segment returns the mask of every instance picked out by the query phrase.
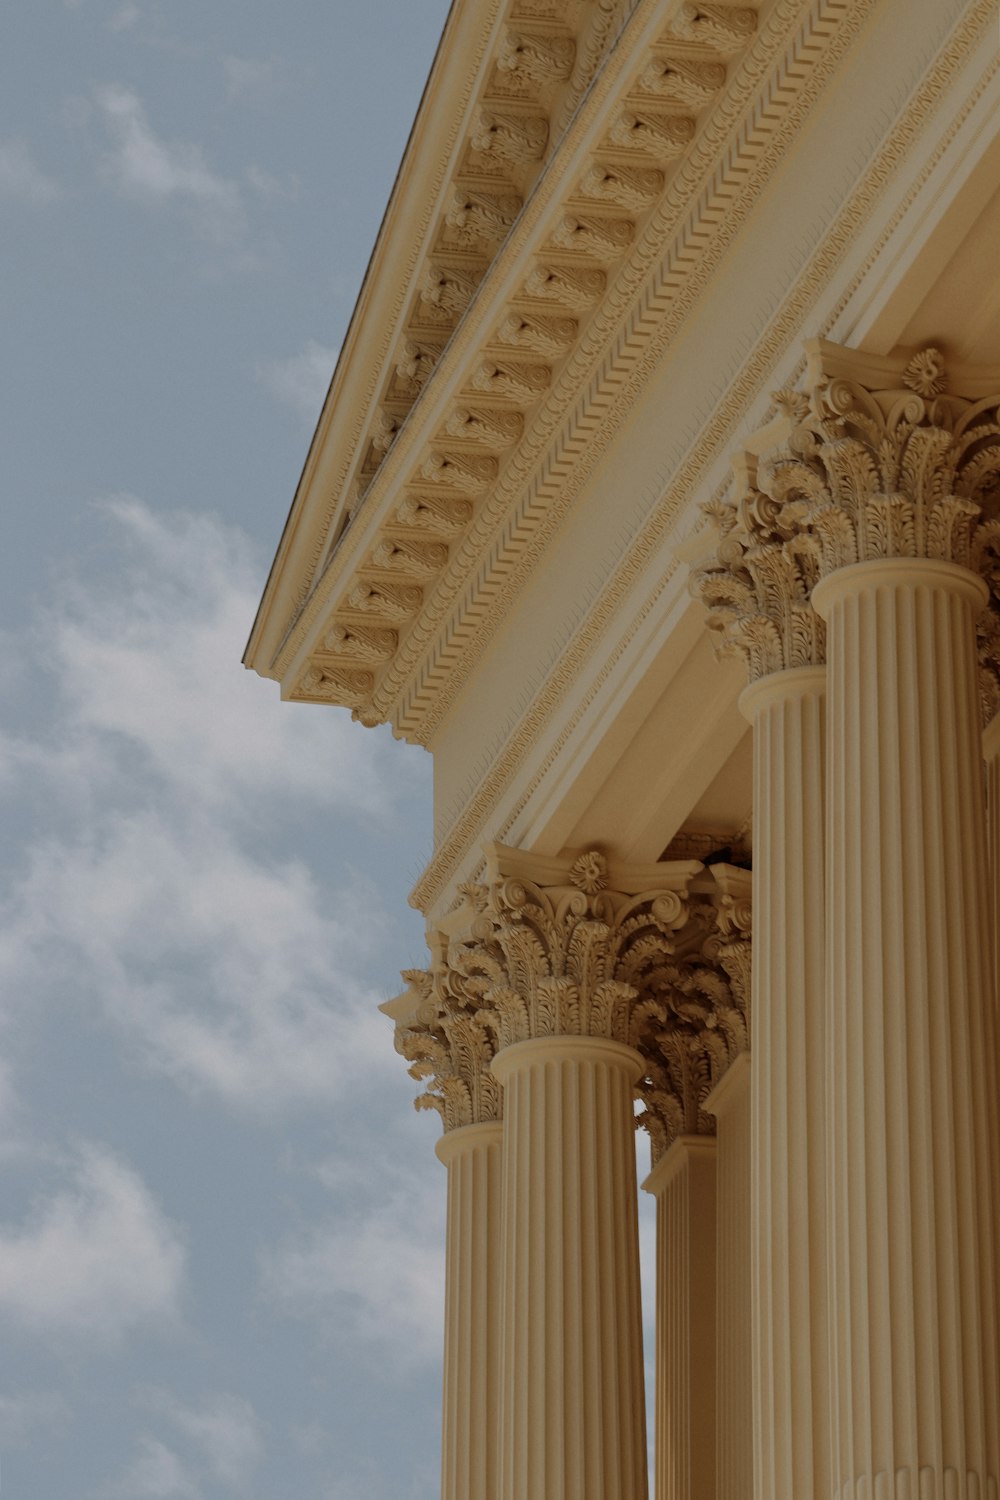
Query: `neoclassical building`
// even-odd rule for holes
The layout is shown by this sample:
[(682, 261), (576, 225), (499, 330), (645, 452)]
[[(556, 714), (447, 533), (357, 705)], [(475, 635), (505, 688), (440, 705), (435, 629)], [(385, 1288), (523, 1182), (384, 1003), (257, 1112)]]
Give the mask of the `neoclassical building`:
[(433, 754), (435, 850), (411, 897), (427, 919), (428, 961), (385, 1008), (425, 1103), (440, 1111), (448, 1208), (442, 1478), (444, 1500), (645, 1500), (647, 1473), (634, 1130), (649, 1132), (656, 1213), (655, 1500), (999, 1500), (1000, 1426), (997, 960), (1000, 769), (1000, 29), (997, 0), (455, 0), (254, 627), (245, 661), (294, 700), (337, 704)]

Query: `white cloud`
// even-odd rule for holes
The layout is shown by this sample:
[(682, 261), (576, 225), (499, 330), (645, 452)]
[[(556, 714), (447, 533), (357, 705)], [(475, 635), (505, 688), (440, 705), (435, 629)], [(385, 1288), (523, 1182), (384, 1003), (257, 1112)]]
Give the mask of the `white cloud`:
[(436, 1171), (426, 1194), (411, 1179), (365, 1210), (356, 1206), (337, 1220), (292, 1238), (262, 1257), (262, 1284), (267, 1297), (293, 1315), (313, 1320), (342, 1337), (346, 1329), (357, 1336), (382, 1360), (388, 1355), (399, 1370), (440, 1359), (443, 1318), (444, 1245), (443, 1196)]
[(241, 668), (240, 655), (254, 614), (264, 572), (242, 533), (209, 515), (159, 516), (132, 497), (119, 497), (105, 505), (119, 550), (118, 575), (110, 584), (67, 593), (61, 612), (47, 624), (53, 664), (67, 701), (68, 720), (58, 738), (61, 747), (72, 746), (66, 772), (79, 784), (79, 758), (101, 737), (100, 759), (107, 758), (107, 735), (128, 743), (178, 796), (232, 811), (252, 807), (255, 819), (272, 799), (304, 798), (319, 808), (345, 808), (383, 816), (394, 799), (382, 741), (352, 724), (348, 711), (279, 702), (278, 687)]
[(48, 834), (36, 833), (2, 905), (0, 978), (10, 1011), (18, 1013), (18, 995), (82, 1006), (109, 1019), (144, 1065), (245, 1109), (332, 1100), (397, 1064), (377, 996), (353, 976), (385, 920), (376, 894), (355, 878), (346, 890), (331, 890), (302, 862), (259, 852), (288, 812), (352, 813), (383, 820), (408, 786), (397, 748), (351, 724), (346, 714), (281, 704), (274, 689), (243, 670), (238, 657), (260, 581), (244, 537), (208, 517), (157, 518), (135, 500), (118, 500), (108, 510), (118, 544), (113, 588), (62, 588), (60, 606), (40, 633), (54, 682), (54, 717), (46, 732), (7, 744), (8, 784), (55, 812)]
[(141, 1324), (172, 1322), (178, 1317), (186, 1254), (177, 1229), (167, 1220), (137, 1173), (104, 1148), (87, 1144), (80, 1148), (70, 1184), (36, 1202), (25, 1225), (0, 1227), (0, 1315), (43, 1333), (79, 1335), (90, 1341), (114, 1342)]
[(223, 57), (223, 72), (226, 98), (230, 102), (259, 102), (272, 95), (280, 85), (282, 68), (278, 58), (258, 59), (233, 55)]
[(199, 145), (187, 142), (166, 142), (156, 135), (149, 124), (141, 100), (133, 90), (111, 84), (96, 90), (96, 101), (113, 145), (104, 162), (105, 172), (114, 187), (125, 196), (154, 207), (176, 204), (184, 208), (201, 234), (216, 243), (230, 246), (242, 238), (245, 227), (245, 208), (239, 184), (211, 170)]
[(75, 987), (120, 1026), (148, 1064), (197, 1089), (207, 1089), (235, 1105), (258, 1108), (331, 1099), (396, 1063), (377, 999), (349, 978), (349, 961), (356, 952), (350, 900), (344, 897), (344, 918), (325, 908), (323, 894), (303, 864), (264, 864), (245, 854), (218, 829), (170, 826), (155, 812), (111, 819), (99, 839), (70, 844), (56, 839), (35, 849), (0, 951), (0, 971), (12, 988)]
[(26, 143), (18, 139), (0, 140), (0, 199), (20, 199), (37, 204), (46, 204), (60, 196), (60, 187), (36, 163)]
[(302, 351), (286, 358), (258, 362), (257, 376), (280, 401), (293, 408), (308, 425), (314, 425), (319, 416), (338, 356), (337, 349), (310, 340)]
[(139, 1441), (139, 1449), (133, 1462), (120, 1480), (104, 1490), (104, 1495), (110, 1500), (201, 1500), (203, 1492), (186, 1465), (176, 1452), (154, 1437), (145, 1434)]
[(207, 1397), (194, 1407), (179, 1402), (163, 1391), (153, 1390), (144, 1394), (142, 1404), (167, 1421), (197, 1452), (200, 1461), (219, 1482), (239, 1492), (245, 1489), (264, 1453), (260, 1425), (251, 1403), (244, 1398), (228, 1393), (221, 1393)]
[(69, 1414), (69, 1409), (63, 1396), (55, 1392), (30, 1392), (9, 1397), (0, 1395), (0, 1442), (5, 1448), (12, 1447), (28, 1439), (40, 1428), (44, 1429), (47, 1435), (51, 1436), (57, 1426), (65, 1422)]

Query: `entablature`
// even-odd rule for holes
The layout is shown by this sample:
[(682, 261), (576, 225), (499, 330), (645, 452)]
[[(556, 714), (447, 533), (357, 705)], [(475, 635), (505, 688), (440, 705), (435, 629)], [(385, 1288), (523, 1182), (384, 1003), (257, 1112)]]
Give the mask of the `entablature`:
[[(404, 738), (427, 744), (448, 705), (438, 700), (507, 567), (497, 523), (520, 538), (546, 503), (538, 482), (565, 461), (560, 431), (578, 400), (581, 372), (621, 329), (622, 315), (667, 238), (666, 224), (687, 231), (691, 209), (707, 234), (734, 187), (718, 168), (736, 150), (740, 125), (801, 10), (798, 0), (777, 0), (773, 22), (756, 38), (758, 12), (747, 5), (638, 2), (617, 45), (608, 53), (548, 160), (537, 158), (540, 175), (524, 208), (514, 192), (480, 185), (443, 225), (460, 259), (479, 234), (488, 257), (477, 280), (463, 261), (458, 278), (438, 278), (436, 296), (455, 308), (446, 339), (412, 340), (402, 364), (413, 406), (406, 419), (367, 398), (373, 437), (357, 445), (350, 461), (366, 472), (363, 504), (346, 491), (347, 470), (340, 464), (337, 493), (319, 495), (308, 471), (292, 517), (303, 538), (282, 547), (247, 655), (247, 664), (280, 681), (286, 697), (345, 704), (365, 723), (390, 722)], [(395, 643), (391, 659), (363, 664), (355, 626), (372, 626)], [(609, 38), (627, 7), (599, 6)], [(591, 411), (572, 424), (571, 444), (584, 442)], [(320, 431), (313, 468), (331, 440)], [(595, 388), (595, 412), (608, 400)]]

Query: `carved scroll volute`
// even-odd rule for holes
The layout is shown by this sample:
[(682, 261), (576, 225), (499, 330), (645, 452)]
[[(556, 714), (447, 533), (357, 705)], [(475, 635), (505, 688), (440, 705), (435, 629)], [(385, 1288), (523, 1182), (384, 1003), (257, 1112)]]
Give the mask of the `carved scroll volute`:
[[(981, 396), (987, 374), (961, 370), (955, 384), (971, 394), (950, 392), (947, 365), (937, 349), (877, 361), (818, 339), (809, 343), (810, 391), (781, 391), (774, 397), (787, 429), (784, 444), (757, 461), (747, 457), (737, 467), (737, 482), (728, 501), (704, 507), (715, 537), (714, 554), (693, 573), (693, 590), (710, 608), (710, 624), (719, 631), (726, 647), (744, 655), (752, 678), (787, 667), (823, 662), (823, 630), (808, 602), (813, 583), (842, 567), (874, 559), (923, 558), (954, 562), (986, 577), (996, 601), (997, 554), (1000, 547), (1000, 392)], [(987, 644), (985, 653), (988, 670), (993, 648)]]
[(502, 1088), (489, 1069), (494, 1053), (493, 1042), (479, 1012), (477, 988), (466, 985), (460, 972), (451, 970), (446, 960), (427, 970), (410, 970), (403, 973), (408, 989), (380, 1008), (395, 1021), (395, 1049), (410, 1063), (409, 1076), (429, 1086), (415, 1101), (417, 1109), (434, 1109), (440, 1114), (445, 1131), (502, 1118)]
[(712, 868), (716, 889), (694, 913), (701, 917), (700, 940), (691, 945), (690, 933), (682, 951), (649, 971), (635, 1015), (635, 1044), (645, 1059), (646, 1071), (636, 1090), (644, 1109), (637, 1120), (650, 1134), (654, 1164), (679, 1134), (714, 1134), (714, 1117), (706, 1111), (705, 1101), (738, 1056), (749, 1048), (749, 1012), (751, 941), (750, 873), (730, 866), (716, 866)]
[(718, 633), (721, 652), (741, 656), (751, 681), (786, 668), (822, 664), (825, 659), (825, 625), (810, 603), (811, 591), (820, 574), (815, 549), (802, 527), (807, 511), (798, 496), (769, 495), (758, 484), (758, 464), (752, 455), (742, 454), (734, 461), (734, 490), (725, 502), (703, 506), (711, 538), (707, 559), (692, 571), (691, 590), (708, 607), (708, 627)]
[(692, 865), (680, 865), (664, 888), (640, 892), (616, 889), (604, 855), (591, 849), (560, 869), (547, 871), (548, 880), (530, 879), (524, 858), (514, 860), (512, 873), (497, 869), (485, 896), (483, 914), (493, 927), (488, 948), (502, 971), (503, 983), (485, 993), (483, 1015), (501, 1047), (534, 1037), (561, 1035), (599, 1036), (631, 1044), (635, 1033), (635, 1006), (640, 994), (633, 979), (653, 949), (662, 954), (672, 951), (679, 931), (688, 924), (687, 883)]

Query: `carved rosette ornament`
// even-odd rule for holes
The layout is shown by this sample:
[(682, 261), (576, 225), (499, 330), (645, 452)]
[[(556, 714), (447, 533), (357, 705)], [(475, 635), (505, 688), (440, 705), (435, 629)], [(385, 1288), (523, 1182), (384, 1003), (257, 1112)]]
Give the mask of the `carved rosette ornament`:
[[(823, 626), (808, 600), (814, 583), (840, 568), (875, 559), (926, 558), (956, 563), (986, 578), (996, 609), (1000, 552), (1000, 392), (980, 396), (974, 372), (959, 372), (955, 385), (973, 394), (952, 394), (943, 355), (931, 348), (905, 359), (878, 361), (817, 339), (809, 344), (811, 391), (778, 393), (775, 398), (788, 432), (783, 445), (764, 459), (742, 458), (735, 496), (723, 504), (704, 507), (718, 534), (715, 556), (693, 574), (693, 589), (710, 608), (710, 625), (719, 630), (726, 647), (744, 654), (752, 678), (790, 667), (823, 662)], [(981, 659), (991, 673), (997, 654), (995, 625), (989, 620), (980, 627)]]

